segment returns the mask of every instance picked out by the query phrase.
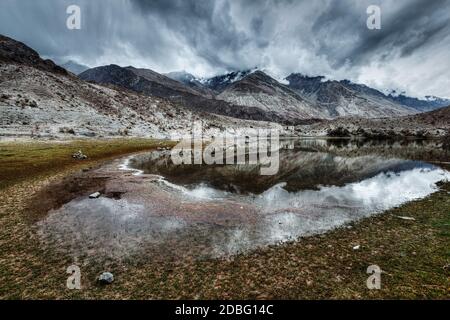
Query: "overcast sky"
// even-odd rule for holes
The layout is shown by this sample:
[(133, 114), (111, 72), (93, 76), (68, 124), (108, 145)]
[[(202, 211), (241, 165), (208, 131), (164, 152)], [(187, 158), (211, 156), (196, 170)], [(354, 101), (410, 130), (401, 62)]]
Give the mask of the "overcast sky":
[[(348, 79), (384, 90), (395, 89), (414, 96), (433, 95), (450, 98), (450, 0), (318, 0), (310, 1), (288, 0), (72, 0), (0, 0), (0, 33), (24, 42), (42, 55), (59, 61), (72, 60), (92, 67), (111, 63), (150, 68), (159, 72), (185, 70), (199, 76), (210, 76), (234, 70), (258, 67), (279, 78), (284, 77), (293, 72), (299, 72), (309, 75), (323, 75), (332, 79)], [(71, 3), (81, 7), (81, 30), (68, 30), (66, 26), (66, 9)], [(381, 30), (369, 30), (366, 25), (367, 16), (366, 9), (371, 3), (381, 7)]]

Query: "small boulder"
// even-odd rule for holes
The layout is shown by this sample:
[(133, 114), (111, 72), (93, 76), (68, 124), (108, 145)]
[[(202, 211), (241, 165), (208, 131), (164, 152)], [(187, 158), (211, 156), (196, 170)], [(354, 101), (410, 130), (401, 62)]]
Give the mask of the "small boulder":
[(84, 160), (88, 158), (85, 154), (83, 154), (81, 150), (77, 151), (76, 153), (72, 154), (72, 158), (76, 159), (77, 160)]
[(353, 247), (353, 250), (358, 250), (362, 247), (359, 245), (357, 245)]
[(99, 198), (101, 194), (99, 193), (101, 192), (96, 192), (90, 195), (89, 196), (90, 199), (94, 199)]
[(112, 273), (108, 272), (104, 272), (99, 276), (98, 281), (99, 283), (104, 284), (110, 284), (114, 281), (114, 277)]

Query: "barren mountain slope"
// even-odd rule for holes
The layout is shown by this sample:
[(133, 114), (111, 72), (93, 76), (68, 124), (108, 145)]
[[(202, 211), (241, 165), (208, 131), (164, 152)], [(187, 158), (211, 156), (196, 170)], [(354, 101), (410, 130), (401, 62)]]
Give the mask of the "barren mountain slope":
[(289, 88), (290, 88), (316, 105), (321, 109), (328, 113), (328, 118), (332, 118), (346, 116), (356, 116), (366, 118), (372, 118), (396, 116), (402, 116), (417, 113), (417, 110), (390, 100), (387, 96), (376, 90), (362, 85), (357, 85), (347, 81), (325, 81), (323, 77), (309, 77), (298, 74), (292, 74), (285, 79), (289, 81)]
[(243, 79), (233, 83), (225, 89), (222, 93), (218, 95), (218, 99), (222, 99), (236, 105), (240, 105), (250, 107), (254, 107), (266, 112), (272, 113), (283, 119), (294, 121), (298, 119), (327, 118), (324, 113), (306, 100), (264, 73), (259, 70), (244, 77)]
[(266, 123), (247, 122), (231, 118), (190, 111), (164, 99), (147, 96), (116, 87), (107, 87), (83, 81), (49, 61), (41, 60), (36, 52), (22, 44), (6, 37), (0, 36), (0, 136), (64, 136), (111, 136), (124, 135), (162, 137), (168, 137), (174, 133), (185, 133), (189, 131), (193, 120), (205, 120), (205, 126), (211, 130), (230, 127), (266, 126)]
[(116, 65), (110, 65), (89, 69), (78, 76), (84, 80), (101, 84), (111, 84), (123, 87), (150, 96), (164, 98), (195, 112), (207, 112), (213, 114), (223, 115), (243, 119), (262, 121), (267, 121), (284, 122), (286, 117), (277, 115), (272, 112), (267, 112), (257, 107), (251, 106), (238, 106), (223, 100), (196, 91), (180, 82), (174, 80), (148, 69), (138, 69), (131, 67), (124, 68)]

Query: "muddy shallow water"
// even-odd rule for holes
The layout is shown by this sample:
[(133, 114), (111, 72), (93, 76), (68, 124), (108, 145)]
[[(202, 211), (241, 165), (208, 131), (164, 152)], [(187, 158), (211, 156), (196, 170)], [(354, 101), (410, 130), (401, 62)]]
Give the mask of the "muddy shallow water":
[[(111, 260), (135, 258), (167, 261), (184, 257), (199, 259), (222, 257), (327, 231), (350, 222), (379, 213), (412, 200), (423, 198), (437, 190), (436, 182), (450, 178), (450, 173), (437, 164), (409, 159), (427, 158), (427, 162), (433, 160), (427, 148), (435, 153), (439, 151), (439, 144), (416, 142), (389, 144), (372, 143), (369, 147), (365, 144), (349, 142), (320, 140), (296, 140), (287, 142), (280, 152), (280, 169), (276, 175), (261, 176), (257, 165), (172, 165), (169, 151), (156, 151), (118, 160), (92, 172), (90, 177), (108, 177), (102, 197), (90, 200), (85, 194), (52, 211), (36, 225), (44, 244), (71, 255), (77, 260)], [(443, 150), (439, 155), (440, 161), (446, 154)]]

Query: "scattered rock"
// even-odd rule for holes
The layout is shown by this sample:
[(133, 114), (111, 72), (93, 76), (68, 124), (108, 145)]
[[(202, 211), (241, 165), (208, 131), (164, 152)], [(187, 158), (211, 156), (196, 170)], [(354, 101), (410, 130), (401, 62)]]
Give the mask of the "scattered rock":
[(114, 281), (114, 277), (112, 273), (108, 272), (104, 272), (99, 276), (98, 281), (99, 283), (104, 284), (110, 284)]
[(99, 198), (101, 194), (100, 192), (96, 192), (94, 193), (90, 195), (89, 194), (89, 198), (94, 199)]
[(87, 156), (83, 154), (81, 150), (79, 150), (79, 151), (73, 154), (72, 153), (72, 158), (76, 159), (77, 160), (84, 160), (88, 158)]
[(416, 219), (412, 217), (404, 216), (395, 216), (398, 218), (404, 220), (415, 221)]

